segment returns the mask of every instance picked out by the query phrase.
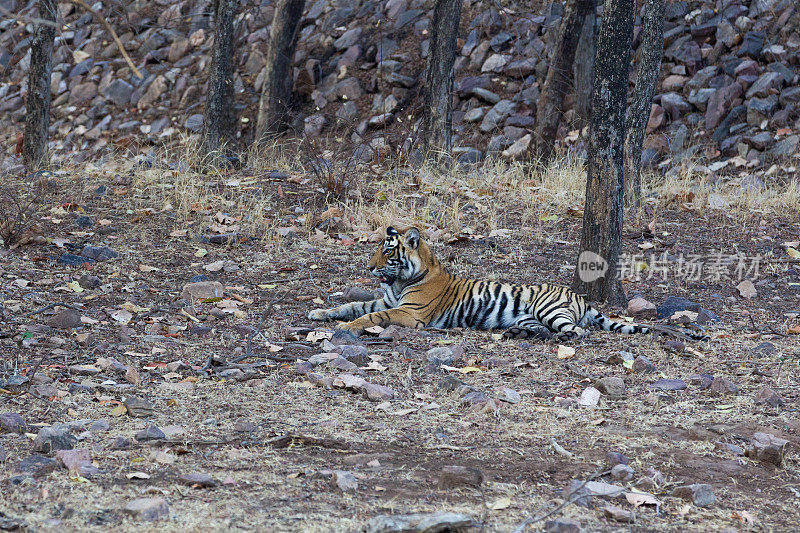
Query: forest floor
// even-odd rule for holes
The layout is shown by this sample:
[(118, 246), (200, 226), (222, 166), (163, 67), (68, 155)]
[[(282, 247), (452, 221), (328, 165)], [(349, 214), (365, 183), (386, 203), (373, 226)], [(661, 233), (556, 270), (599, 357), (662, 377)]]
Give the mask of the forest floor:
[[(445, 177), (412, 172), (378, 176), (341, 203), (321, 193), (314, 178), (296, 171), (251, 170), (201, 177), (183, 169), (91, 167), (53, 174), (54, 189), (44, 201), (29, 243), (0, 255), (3, 306), (0, 324), (0, 462), (0, 529), (108, 531), (112, 530), (399, 531), (375, 520), (380, 516), (431, 512), (430, 521), (470, 522), (451, 530), (514, 531), (572, 531), (571, 520), (583, 531), (792, 531), (800, 521), (800, 347), (800, 268), (792, 262), (800, 233), (796, 192), (747, 189), (734, 180), (712, 186), (696, 175), (659, 184), (640, 214), (627, 216), (622, 252), (631, 265), (649, 264), (637, 279), (628, 271), (624, 289), (660, 306), (669, 295), (687, 298), (708, 311), (683, 316), (699, 323), (712, 340), (694, 343), (648, 335), (627, 336), (599, 331), (574, 343), (508, 341), (486, 331), (377, 330), (358, 339), (332, 337), (333, 325), (308, 321), (308, 310), (343, 303), (345, 295), (378, 289), (365, 268), (383, 224), (417, 224), (440, 257), (457, 273), (506, 281), (570, 283), (580, 235), (581, 170), (566, 165), (532, 177), (521, 167), (458, 173)], [(184, 301), (183, 287), (198, 274), (222, 283), (224, 294), (206, 300)], [(779, 458), (748, 453), (757, 432), (789, 441)], [(65, 260), (99, 253), (84, 246), (108, 246), (119, 255), (103, 261)], [(699, 276), (677, 272), (681, 256), (706, 266)], [(562, 491), (591, 478), (578, 492), (594, 495), (579, 499)], [(604, 306), (603, 310), (624, 320), (628, 310)], [(659, 267), (649, 255), (667, 253)], [(428, 361), (435, 355), (446, 360), (442, 367)], [(652, 316), (641, 322), (668, 323)]]

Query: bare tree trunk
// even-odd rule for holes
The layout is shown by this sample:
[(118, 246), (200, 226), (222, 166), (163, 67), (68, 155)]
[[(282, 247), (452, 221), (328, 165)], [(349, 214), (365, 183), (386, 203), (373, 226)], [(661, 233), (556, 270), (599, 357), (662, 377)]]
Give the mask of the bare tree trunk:
[(233, 32), (238, 0), (215, 0), (214, 9), (215, 17), (214, 40), (210, 76), (208, 82), (208, 91), (204, 115), (203, 136), (203, 150), (210, 158), (210, 163), (216, 164), (223, 149), (235, 140), (236, 116), (235, 110), (234, 81), (235, 49), (233, 43)]
[[(635, 0), (606, 0), (598, 41), (588, 155), (587, 184), (580, 251), (573, 287), (577, 292), (585, 292), (590, 300), (607, 301), (615, 304), (624, 302), (625, 296), (617, 271), (621, 246), (621, 234), (623, 219), (623, 172), (627, 93), (634, 18)], [(605, 266), (605, 270), (588, 266), (592, 261)]]
[(551, 157), (555, 142), (559, 122), (562, 116), (563, 102), (570, 85), (570, 74), (583, 24), (593, 4), (593, 0), (572, 0), (566, 5), (561, 24), (559, 38), (554, 49), (541, 95), (539, 99), (536, 121), (535, 149), (538, 156), (543, 162), (547, 162)]
[[(52, 57), (55, 33), (55, 25), (40, 23), (36, 28), (31, 44), (31, 56), (26, 104), (25, 126), (22, 151), (24, 165), (30, 171), (47, 165), (47, 149), (49, 132), (51, 89)], [(38, 5), (39, 18), (55, 23), (57, 6), (55, 0), (39, 0)]]
[(627, 190), (631, 193), (634, 204), (637, 208), (641, 202), (641, 167), (642, 147), (651, 110), (652, 103), (657, 85), (663, 53), (663, 40), (664, 20), (666, 0), (645, 0), (642, 21), (642, 38), (637, 78), (632, 100), (627, 119), (627, 134), (625, 146), (625, 181)]
[(433, 13), (432, 30), (425, 79), (424, 111), (421, 134), (422, 134), (420, 147), (423, 157), (433, 153), (441, 155), (445, 154), (449, 155), (452, 145), (452, 89), (454, 78), (454, 63), (456, 55), (456, 44), (461, 12), (462, 0), (437, 0)]
[(585, 19), (578, 43), (573, 66), (574, 86), (574, 109), (579, 128), (583, 128), (589, 125), (591, 114), (591, 100), (594, 77), (594, 65), (596, 53), (597, 31), (598, 27), (595, 6), (595, 0), (592, 0), (592, 5), (588, 14)]
[(292, 83), (291, 68), (299, 32), (299, 24), (305, 5), (305, 0), (278, 0), (270, 32), (270, 40), (266, 58), (266, 72), (258, 111), (256, 139), (260, 139), (267, 135), (282, 132), (285, 128), (289, 105)]

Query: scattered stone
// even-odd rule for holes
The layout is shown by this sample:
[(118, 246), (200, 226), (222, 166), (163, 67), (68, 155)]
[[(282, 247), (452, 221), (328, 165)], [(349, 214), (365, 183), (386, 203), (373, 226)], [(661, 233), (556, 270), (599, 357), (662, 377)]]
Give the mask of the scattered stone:
[(656, 305), (642, 297), (638, 296), (633, 298), (628, 302), (627, 309), (627, 313), (637, 318), (650, 318), (655, 317), (657, 313), (657, 309)]
[(375, 299), (373, 292), (363, 288), (359, 287), (348, 287), (344, 292), (342, 296), (343, 299), (348, 302), (362, 302), (371, 301)]
[(224, 295), (224, 287), (219, 281), (201, 281), (197, 282), (187, 283), (183, 288), (181, 296), (183, 299), (190, 302), (199, 299), (203, 299), (221, 297)]
[(27, 425), (24, 419), (20, 414), (12, 412), (8, 412), (0, 414), (0, 429), (2, 429), (4, 433), (10, 433), (25, 434), (27, 427)]
[(76, 438), (65, 431), (51, 427), (45, 427), (40, 430), (33, 442), (33, 449), (38, 452), (48, 454), (58, 450), (72, 450), (77, 442)]
[(611, 451), (606, 453), (606, 461), (609, 467), (612, 468), (617, 465), (627, 465), (630, 463), (630, 459), (622, 453), (618, 452)]
[(378, 402), (386, 401), (395, 398), (395, 392), (390, 388), (379, 384), (367, 383), (363, 388), (364, 395), (371, 401)]
[(745, 452), (746, 456), (758, 461), (778, 466), (782, 465), (786, 454), (789, 441), (768, 433), (756, 432), (753, 436)]
[(590, 386), (583, 390), (580, 397), (579, 401), (579, 405), (585, 407), (592, 407), (598, 405), (601, 396), (601, 392), (594, 387)]
[(454, 465), (449, 466), (444, 466), (440, 475), (438, 485), (440, 489), (448, 490), (463, 487), (477, 488), (481, 486), (484, 480), (484, 474), (478, 469), (470, 467)]
[(580, 523), (574, 520), (563, 518), (556, 519), (545, 521), (544, 528), (545, 533), (580, 533), (581, 530)]
[(351, 472), (339, 470), (334, 470), (331, 479), (331, 485), (336, 488), (337, 488), (342, 492), (355, 492), (358, 488), (358, 483), (355, 477)]
[(206, 488), (215, 487), (218, 483), (210, 474), (202, 473), (189, 473), (187, 474), (182, 474), (177, 477), (178, 481), (183, 484), (198, 488)]
[(734, 395), (738, 394), (739, 388), (736, 384), (729, 380), (718, 376), (713, 378), (709, 388), (711, 392), (722, 395)]
[(603, 394), (613, 397), (621, 397), (625, 396), (626, 390), (625, 384), (623, 379), (618, 377), (604, 377), (595, 382), (594, 387)]
[(681, 498), (685, 500), (690, 501), (695, 505), (699, 507), (708, 507), (712, 505), (716, 502), (716, 498), (710, 485), (706, 484), (694, 484), (677, 487), (672, 491), (672, 496)]
[(136, 418), (145, 418), (154, 415), (154, 407), (153, 403), (146, 399), (138, 397), (128, 397), (123, 403), (129, 415)]
[(156, 440), (162, 440), (166, 439), (164, 432), (156, 426), (150, 425), (144, 429), (139, 431), (135, 435), (135, 439), (140, 442), (144, 442)]
[(440, 532), (463, 533), (474, 529), (476, 525), (470, 516), (464, 514), (443, 512), (444, 513), (427, 513), (388, 515), (380, 515), (370, 519), (363, 527), (363, 533), (436, 533)]
[(655, 382), (649, 385), (649, 388), (653, 390), (672, 391), (684, 390), (687, 388), (687, 384), (685, 381), (678, 379), (674, 379), (660, 378)]
[(669, 339), (664, 342), (664, 348), (668, 351), (673, 353), (680, 354), (685, 352), (685, 345), (683, 342), (676, 339)]
[(632, 468), (626, 464), (616, 464), (611, 470), (610, 476), (616, 481), (629, 481), (632, 479), (635, 472), (633, 468)]
[(508, 403), (515, 404), (521, 402), (521, 397), (520, 393), (510, 388), (506, 387), (501, 387), (498, 392), (497, 399)]
[(21, 460), (17, 466), (16, 471), (36, 477), (41, 477), (55, 471), (57, 464), (56, 460), (51, 458), (38, 455), (31, 455)]
[(626, 523), (634, 521), (634, 513), (631, 511), (622, 509), (622, 508), (609, 504), (604, 507), (604, 513), (607, 517), (617, 521)]
[(106, 246), (98, 247), (88, 245), (83, 248), (81, 254), (83, 257), (91, 259), (95, 261), (102, 262), (118, 257), (118, 253), (109, 247)]
[(124, 508), (124, 512), (144, 521), (155, 521), (169, 516), (169, 507), (165, 499), (160, 498), (142, 498), (134, 500), (126, 504)]
[(451, 348), (445, 346), (433, 348), (427, 351), (426, 356), (429, 362), (438, 366), (444, 365), (451, 366), (455, 362), (456, 357)]
[(766, 405), (775, 408), (782, 407), (784, 403), (783, 399), (779, 396), (777, 392), (768, 386), (764, 386), (756, 393), (755, 402), (758, 405)]
[(632, 370), (636, 373), (652, 373), (657, 370), (656, 366), (645, 356), (638, 356), (633, 362)]
[(666, 319), (670, 317), (675, 313), (681, 311), (686, 311), (699, 312), (701, 308), (700, 304), (681, 297), (677, 297), (671, 296), (664, 300), (664, 301), (661, 305), (657, 307), (657, 313), (656, 315), (658, 319)]
[(95, 262), (94, 260), (78, 255), (73, 254), (65, 252), (58, 258), (58, 263), (71, 266), (80, 266), (87, 263), (91, 263)]

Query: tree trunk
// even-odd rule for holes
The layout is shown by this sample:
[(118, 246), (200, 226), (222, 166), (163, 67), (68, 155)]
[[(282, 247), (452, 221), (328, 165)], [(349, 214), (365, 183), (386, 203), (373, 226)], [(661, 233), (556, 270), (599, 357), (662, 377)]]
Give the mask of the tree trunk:
[(627, 134), (625, 146), (625, 184), (637, 208), (641, 202), (641, 180), (640, 175), (641, 167), (642, 147), (659, 76), (663, 52), (663, 40), (664, 20), (666, 0), (645, 0), (642, 21), (642, 38), (637, 78), (632, 100), (627, 119)]
[[(51, 92), (52, 57), (56, 29), (54, 25), (39, 23), (36, 28), (31, 44), (31, 56), (26, 104), (25, 126), (22, 151), (24, 165), (30, 172), (48, 164), (47, 144), (48, 146)], [(38, 5), (39, 18), (55, 23), (57, 6), (55, 0), (39, 0)]]
[(591, 114), (591, 105), (592, 87), (594, 79), (594, 65), (596, 53), (597, 31), (598, 27), (594, 0), (591, 1), (592, 5), (585, 19), (578, 43), (573, 66), (574, 86), (574, 109), (578, 127), (581, 129), (589, 125)]
[(424, 113), (423, 117), (420, 146), (423, 156), (435, 155), (449, 155), (452, 145), (452, 89), (454, 78), (454, 63), (456, 55), (456, 44), (461, 12), (462, 0), (437, 0), (434, 8), (430, 44), (425, 77)]
[(211, 66), (204, 117), (203, 136), (203, 151), (210, 159), (209, 163), (214, 164), (218, 162), (222, 150), (235, 140), (236, 119), (234, 89), (235, 49), (233, 43), (233, 32), (237, 6), (237, 0), (215, 0), (214, 7), (215, 24)]
[(551, 157), (555, 142), (559, 122), (561, 118), (564, 98), (569, 88), (570, 82), (570, 74), (583, 24), (593, 5), (593, 0), (571, 0), (566, 6), (562, 20), (558, 42), (555, 45), (545, 81), (538, 104), (536, 123), (535, 148), (537, 155), (543, 162), (547, 162)]
[[(586, 293), (590, 300), (607, 301), (615, 304), (624, 302), (625, 295), (617, 273), (621, 248), (621, 234), (623, 218), (623, 170), (627, 95), (635, 5), (635, 0), (606, 0), (598, 40), (588, 152), (587, 184), (580, 251), (573, 286), (576, 291)], [(605, 270), (591, 267), (591, 261), (605, 266)]]
[(270, 40), (266, 58), (266, 70), (258, 114), (256, 138), (260, 139), (270, 134), (277, 134), (285, 129), (291, 93), (292, 81), (291, 69), (299, 32), (299, 24), (304, 8), (305, 0), (278, 0), (270, 32)]

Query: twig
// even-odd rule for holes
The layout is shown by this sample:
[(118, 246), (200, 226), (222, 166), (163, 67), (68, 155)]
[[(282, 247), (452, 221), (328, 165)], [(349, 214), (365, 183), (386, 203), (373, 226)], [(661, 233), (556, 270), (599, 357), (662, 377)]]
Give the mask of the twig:
[(551, 436), (550, 443), (555, 452), (566, 457), (573, 458), (576, 456), (567, 450), (557, 443), (554, 437)]
[(111, 35), (127, 63), (137, 77), (143, 80), (143, 77), (139, 70), (138, 70), (125, 50), (123, 45), (112, 26), (108, 23), (102, 15), (101, 15), (85, 2), (82, 0), (67, 0), (72, 3), (81, 7), (93, 15), (106, 29)]
[[(252, 347), (252, 340), (261, 333), (264, 320), (267, 315), (271, 315), (273, 311), (273, 305), (278, 302), (281, 301), (288, 291), (285, 291), (280, 294), (269, 301), (265, 309), (261, 314), (257, 327), (248, 337), (245, 353), (241, 356), (239, 356), (229, 361), (229, 364), (233, 364), (253, 356)], [(269, 357), (268, 358), (279, 361), (286, 358), (276, 359)]]
[(42, 355), (42, 356), (37, 362), (33, 368), (32, 372), (28, 377), (29, 380), (27, 389), (30, 393), (30, 389), (33, 383), (33, 378), (41, 365), (43, 362), (47, 354), (46, 353)]
[(525, 520), (516, 527), (513, 531), (513, 533), (522, 533), (526, 527), (546, 519), (558, 512), (566, 506), (586, 496), (578, 492), (589, 482), (604, 474), (599, 469), (580, 484), (580, 485), (573, 490), (571, 496), (551, 511), (539, 517), (531, 517)]

